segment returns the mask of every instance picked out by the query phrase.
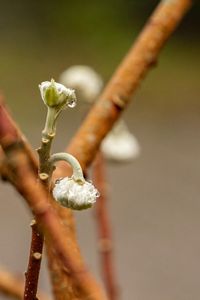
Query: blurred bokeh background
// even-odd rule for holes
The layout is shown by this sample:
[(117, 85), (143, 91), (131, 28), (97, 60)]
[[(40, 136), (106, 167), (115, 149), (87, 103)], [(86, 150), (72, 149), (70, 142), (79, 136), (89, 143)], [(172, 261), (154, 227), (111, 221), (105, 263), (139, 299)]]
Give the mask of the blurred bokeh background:
[[(191, 300), (200, 298), (200, 239), (199, 235), (200, 221), (199, 179), (200, 175), (200, 141), (199, 137), (200, 127), (200, 67), (199, 52), (200, 4), (196, 2), (162, 52), (157, 66), (147, 76), (124, 115), (129, 128), (138, 138), (141, 148), (141, 156), (132, 163), (123, 165), (107, 165), (110, 201), (109, 206), (114, 235), (116, 266), (122, 300)], [(38, 84), (42, 81), (53, 78), (57, 79), (62, 71), (71, 65), (78, 64), (91, 65), (107, 81), (116, 67), (131, 45), (158, 1), (125, 0), (61, 1), (0, 1), (1, 6), (0, 17), (0, 87), (14, 117), (32, 144), (35, 149), (39, 144), (45, 117), (45, 107), (40, 99)], [(22, 275), (27, 264), (30, 235), (29, 225), (31, 217), (25, 204), (9, 184), (0, 183), (0, 265)], [(93, 210), (76, 213), (80, 246), (90, 269), (100, 279), (98, 260), (96, 230)], [(64, 112), (60, 120), (53, 151), (59, 151), (63, 149), (78, 127), (88, 108), (80, 102), (76, 109)], [(39, 285), (49, 293), (48, 276), (44, 267)], [(3, 295), (0, 299), (6, 299)]]

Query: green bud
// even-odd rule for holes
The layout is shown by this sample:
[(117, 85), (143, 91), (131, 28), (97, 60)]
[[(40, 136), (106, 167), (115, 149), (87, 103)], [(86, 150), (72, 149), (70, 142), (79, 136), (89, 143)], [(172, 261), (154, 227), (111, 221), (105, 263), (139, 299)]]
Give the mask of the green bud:
[(40, 84), (39, 87), (42, 99), (47, 106), (52, 108), (61, 109), (65, 108), (66, 106), (73, 107), (76, 105), (76, 96), (74, 90), (72, 89), (67, 88), (63, 85), (59, 83), (56, 83), (53, 79), (50, 81), (45, 81)]

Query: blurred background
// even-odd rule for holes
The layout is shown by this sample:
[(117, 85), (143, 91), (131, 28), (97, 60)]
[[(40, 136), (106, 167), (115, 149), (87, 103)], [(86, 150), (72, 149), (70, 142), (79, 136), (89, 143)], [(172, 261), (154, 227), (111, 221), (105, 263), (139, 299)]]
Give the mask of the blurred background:
[[(157, 66), (147, 76), (124, 115), (130, 130), (136, 135), (141, 147), (141, 156), (133, 162), (124, 165), (108, 164), (107, 168), (109, 189), (109, 205), (115, 245), (115, 258), (121, 299), (126, 300), (191, 300), (200, 298), (200, 239), (199, 235), (200, 223), (199, 179), (200, 175), (200, 141), (199, 137), (200, 127), (200, 66), (199, 53), (200, 3), (195, 3), (193, 7), (169, 41), (162, 52)], [(0, 19), (0, 87), (14, 117), (34, 148), (38, 147), (45, 118), (45, 108), (40, 98), (38, 84), (42, 81), (53, 78), (57, 80), (61, 72), (71, 65), (78, 64), (91, 65), (107, 81), (131, 45), (158, 1), (125, 0), (59, 1), (0, 1), (1, 6)], [(30, 235), (29, 225), (31, 217), (24, 202), (9, 184), (0, 183), (0, 237), (0, 265), (22, 276), (27, 264)], [(93, 210), (76, 213), (78, 228), (78, 237), (83, 254), (91, 271), (100, 279), (97, 249), (96, 229)], [(59, 121), (57, 136), (54, 146), (54, 151), (62, 151), (78, 127), (88, 108), (81, 100), (76, 109), (65, 111)], [(48, 276), (43, 266), (40, 283), (42, 289), (49, 292)], [(0, 296), (2, 300), (7, 298)]]

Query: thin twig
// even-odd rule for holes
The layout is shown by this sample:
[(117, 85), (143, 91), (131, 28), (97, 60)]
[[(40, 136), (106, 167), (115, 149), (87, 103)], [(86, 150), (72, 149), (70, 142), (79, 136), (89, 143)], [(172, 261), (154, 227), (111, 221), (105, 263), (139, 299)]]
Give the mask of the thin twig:
[(37, 223), (34, 219), (31, 223), (32, 233), (30, 250), (28, 266), (27, 270), (25, 274), (25, 279), (24, 296), (24, 300), (33, 300), (37, 299), (36, 294), (37, 296), (38, 282), (39, 275), (41, 264), (43, 246), (43, 235), (38, 229)]
[[(0, 269), (0, 293), (1, 293), (14, 298), (14, 299), (21, 300), (23, 299), (24, 287), (24, 282), (18, 278), (18, 277), (7, 271), (3, 269)], [(41, 292), (39, 292), (38, 295), (39, 299), (42, 300), (50, 300), (50, 298), (48, 296)]]
[(111, 226), (108, 211), (107, 195), (106, 184), (107, 186), (106, 178), (105, 161), (102, 153), (99, 151), (95, 158), (93, 166), (93, 180), (95, 185), (98, 189), (100, 193), (100, 196), (96, 204), (95, 209), (96, 222), (97, 224), (99, 235), (99, 249), (101, 257), (101, 265), (102, 273), (108, 296), (109, 300), (115, 300), (119, 299), (118, 286), (117, 281), (117, 277), (116, 272), (114, 267), (113, 248), (113, 243), (112, 239)]
[[(42, 232), (40, 232), (35, 218), (31, 223), (32, 229), (32, 240), (30, 249), (29, 260), (25, 281), (24, 300), (29, 300), (36, 299), (40, 269), (41, 265), (42, 254), (44, 242), (44, 236)], [(39, 167), (38, 176), (39, 181), (49, 195), (50, 191), (49, 189), (51, 177), (51, 172), (48, 161), (50, 156), (50, 153), (52, 142), (54, 135), (46, 137), (46, 132), (45, 135), (43, 130), (42, 135), (41, 147), (37, 150), (39, 155)]]

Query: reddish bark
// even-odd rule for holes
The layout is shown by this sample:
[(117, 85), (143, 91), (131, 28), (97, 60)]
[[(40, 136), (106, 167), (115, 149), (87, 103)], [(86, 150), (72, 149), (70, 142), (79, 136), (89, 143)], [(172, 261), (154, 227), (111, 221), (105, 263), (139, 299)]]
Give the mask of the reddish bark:
[(24, 296), (23, 300), (36, 300), (37, 298), (38, 281), (41, 264), (43, 245), (43, 234), (38, 230), (37, 225), (35, 220), (34, 219), (31, 223), (32, 233), (32, 237), (30, 251), (28, 266), (27, 270), (25, 274), (26, 279), (25, 281)]
[(99, 247), (101, 263), (100, 265), (109, 300), (115, 300), (119, 299), (119, 296), (117, 280), (117, 276), (114, 264), (113, 251), (113, 243), (112, 236), (110, 219), (108, 211), (108, 204), (107, 191), (106, 187), (107, 185), (105, 165), (105, 161), (102, 153), (99, 151), (94, 161), (93, 168), (93, 178), (94, 184), (100, 192), (100, 196), (95, 206), (95, 217), (97, 225), (98, 232), (99, 238)]

